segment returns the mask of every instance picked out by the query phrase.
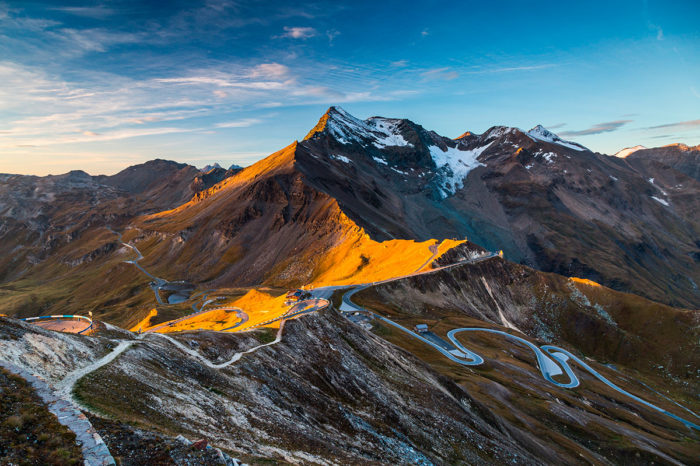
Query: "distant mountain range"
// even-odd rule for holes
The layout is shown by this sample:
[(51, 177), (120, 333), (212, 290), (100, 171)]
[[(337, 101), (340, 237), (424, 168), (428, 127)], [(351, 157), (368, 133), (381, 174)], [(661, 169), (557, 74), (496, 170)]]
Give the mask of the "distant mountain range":
[(321, 275), (330, 250), (359, 240), (365, 232), (374, 241), (464, 238), (492, 250), (502, 249), (508, 259), (545, 271), (594, 280), (617, 290), (631, 292), (675, 306), (700, 308), (700, 218), (699, 148), (676, 145), (637, 150), (623, 158), (594, 153), (579, 144), (563, 140), (540, 125), (528, 131), (500, 125), (480, 134), (468, 132), (452, 140), (408, 120), (376, 117), (362, 120), (332, 106), (305, 138), (245, 169), (211, 167), (205, 172), (188, 165), (158, 160), (129, 168), (113, 176), (90, 176), (83, 172), (44, 177), (3, 175), (0, 187), (0, 250), (4, 255), (1, 280), (6, 284), (38, 272), (53, 260), (74, 263), (77, 255), (94, 253), (86, 244), (101, 225), (132, 225), (143, 238), (158, 237), (158, 243), (149, 243), (162, 268), (185, 274), (192, 279), (222, 285), (302, 285)]
[[(106, 417), (89, 416), (113, 453), (159, 444), (181, 445), (178, 434), (201, 438), (255, 462), (422, 464), (535, 464), (691, 462), (697, 458), (697, 434), (687, 424), (697, 410), (698, 312), (700, 305), (700, 149), (679, 144), (649, 149), (635, 146), (613, 156), (593, 152), (538, 125), (528, 131), (502, 126), (450, 139), (405, 119), (374, 117), (362, 120), (332, 106), (306, 136), (249, 167), (194, 166), (156, 159), (109, 176), (92, 176), (80, 170), (49, 177), (0, 174), (0, 313), (15, 317), (93, 313), (97, 330), (91, 337), (62, 334), (0, 316), (0, 357), (56, 383), (88, 364), (93, 370), (68, 391)], [(289, 290), (302, 286), (330, 300), (329, 306), (286, 322), (276, 335), (270, 328), (218, 331), (232, 318), (270, 323), (269, 302), (285, 302), (280, 319), (290, 316)], [(546, 350), (549, 343), (570, 352), (581, 383), (566, 385), (569, 376), (545, 366), (532, 348)], [(454, 330), (465, 331), (462, 342), (484, 356), (482, 365), (459, 365), (460, 350), (446, 342)], [(582, 368), (589, 363), (624, 391)], [(169, 335), (140, 334), (144, 323)], [(338, 312), (352, 294), (352, 312)], [(181, 333), (169, 323), (190, 321)], [(550, 347), (560, 362), (570, 357)], [(410, 332), (420, 324), (427, 333)]]

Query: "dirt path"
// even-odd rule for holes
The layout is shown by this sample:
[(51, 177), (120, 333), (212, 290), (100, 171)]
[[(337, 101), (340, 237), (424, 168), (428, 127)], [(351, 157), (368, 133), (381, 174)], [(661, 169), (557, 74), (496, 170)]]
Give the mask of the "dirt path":
[(47, 407), (58, 419), (59, 423), (67, 427), (76, 435), (76, 439), (82, 450), (84, 460), (86, 465), (116, 465), (115, 461), (105, 443), (85, 416), (70, 399), (55, 391), (43, 380), (26, 370), (5, 361), (0, 360), (0, 366), (13, 373), (23, 378), (30, 384)]
[(261, 348), (273, 345), (279, 343), (282, 339), (283, 328), (285, 321), (282, 321), (274, 341), (254, 347), (245, 351), (237, 353), (229, 360), (223, 363), (217, 364), (213, 363), (199, 354), (199, 353), (195, 351), (173, 338), (166, 334), (158, 333), (154, 333), (152, 334), (166, 339), (185, 353), (193, 357), (201, 362), (208, 367), (215, 369), (221, 369), (230, 365), (239, 360), (242, 356), (256, 351)]

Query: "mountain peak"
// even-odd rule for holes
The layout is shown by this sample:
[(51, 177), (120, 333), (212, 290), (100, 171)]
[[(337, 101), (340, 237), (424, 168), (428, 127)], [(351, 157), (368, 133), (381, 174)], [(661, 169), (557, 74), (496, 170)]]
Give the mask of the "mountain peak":
[(614, 154), (614, 156), (621, 158), (625, 158), (631, 154), (640, 150), (646, 149), (646, 147), (641, 145), (637, 145), (637, 146), (625, 148), (621, 150)]
[(217, 163), (215, 163), (210, 165), (206, 165), (200, 170), (205, 173), (206, 173), (214, 169), (221, 168), (223, 168)]
[(527, 135), (536, 140), (557, 144), (572, 149), (579, 151), (585, 151), (589, 149), (577, 143), (561, 139), (559, 136), (548, 130), (542, 125), (538, 124), (526, 133)]
[(557, 140), (561, 140), (558, 136), (543, 126), (541, 125), (537, 125), (526, 133), (537, 139)]
[(363, 120), (358, 119), (341, 108), (336, 106), (331, 106), (321, 118), (317, 124), (307, 135), (303, 140), (316, 139), (324, 136), (329, 136), (337, 142), (343, 145), (359, 144), (366, 146), (373, 146), (380, 149), (390, 147), (413, 146), (405, 138), (399, 125), (406, 120), (373, 117)]

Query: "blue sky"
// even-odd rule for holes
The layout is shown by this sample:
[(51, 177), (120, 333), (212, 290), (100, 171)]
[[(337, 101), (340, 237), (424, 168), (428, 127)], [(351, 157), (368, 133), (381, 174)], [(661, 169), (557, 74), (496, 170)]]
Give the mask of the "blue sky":
[(296, 2), (208, 0), (78, 2), (25, 0), (0, 3), (0, 172), (46, 174), (82, 169), (94, 174), (113, 173), (129, 165), (160, 157), (202, 166), (214, 162), (247, 165), (305, 135), (329, 105), (339, 105), (360, 118), (371, 116), (405, 117), (447, 136), (455, 137), (465, 131), (482, 132), (494, 124), (528, 128), (539, 124), (599, 152), (611, 153), (630, 145), (658, 146), (676, 142), (700, 145), (700, 1), (562, 2), (488, 2), (406, 1)]

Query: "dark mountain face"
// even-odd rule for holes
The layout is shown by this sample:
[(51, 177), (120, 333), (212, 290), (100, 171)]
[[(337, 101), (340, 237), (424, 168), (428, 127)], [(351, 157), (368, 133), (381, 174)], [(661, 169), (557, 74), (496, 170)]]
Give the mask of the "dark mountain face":
[[(633, 393), (648, 393), (641, 382), (665, 388), (659, 406), (679, 410), (671, 399), (681, 395), (696, 412), (693, 384), (697, 374), (697, 311), (677, 309), (613, 291), (584, 280), (571, 280), (507, 261), (523, 262), (545, 270), (586, 278), (668, 302), (698, 307), (698, 184), (681, 155), (666, 161), (616, 158), (591, 152), (538, 126), (527, 132), (502, 126), (450, 140), (407, 120), (374, 117), (363, 121), (332, 107), (307, 137), (242, 170), (214, 168), (206, 172), (158, 159), (110, 177), (94, 177), (79, 171), (52, 177), (0, 176), (0, 312), (13, 316), (94, 312), (96, 318), (130, 329), (156, 306), (159, 318), (219, 318), (196, 311), (198, 300), (219, 307), (240, 294), (240, 287), (268, 288), (281, 296), (290, 288), (321, 283), (328, 274), (337, 282), (375, 284), (355, 296), (363, 304), (410, 327), (427, 321), (440, 338), (455, 327), (510, 328), (540, 342), (556, 343), (605, 363), (594, 366)], [(690, 462), (697, 457), (697, 443), (684, 427), (585, 375), (575, 390), (557, 388), (539, 376), (531, 350), (494, 334), (469, 339), (487, 359), (483, 366), (459, 366), (397, 329), (376, 321), (368, 332), (331, 309), (290, 321), (278, 340), (267, 329), (238, 333), (187, 331), (173, 337), (136, 335), (99, 324), (103, 337), (67, 336), (0, 318), (0, 353), (53, 377), (100, 358), (119, 340), (134, 346), (82, 380), (75, 393), (100, 411), (155, 430), (206, 438), (227, 449), (289, 461), (397, 463), (406, 462), (463, 463)], [(426, 257), (405, 268), (421, 251), (412, 240), (465, 237), (492, 250), (505, 249), (506, 260), (496, 257), (472, 264), (454, 264), (482, 249), (465, 242), (437, 258), (440, 244), (422, 245)], [(163, 305), (148, 285), (161, 279), (197, 288), (190, 301)], [(373, 267), (404, 278), (387, 283), (369, 276)], [(138, 248), (146, 275), (134, 268), (135, 251), (120, 240)], [(431, 264), (456, 266), (417, 274)]]
[[(218, 179), (224, 179), (225, 174), (211, 179), (197, 180), (202, 174), (193, 166), (158, 159), (143, 164), (130, 167), (112, 176), (92, 176), (82, 171), (74, 171), (61, 175), (52, 175), (44, 177), (16, 175), (0, 175), (0, 272), (0, 280), (9, 280), (26, 274), (34, 267), (52, 258), (57, 251), (68, 245), (74, 245), (75, 253), (82, 258), (84, 254), (92, 258), (102, 256), (112, 249), (91, 249), (92, 230), (108, 225), (117, 226), (143, 213), (170, 209), (187, 201), (199, 190), (208, 189)], [(67, 253), (70, 262), (83, 261)], [(59, 261), (68, 259), (63, 255)]]
[(700, 183), (684, 174), (691, 173), (697, 151), (675, 152), (664, 157), (667, 162), (635, 162), (648, 150), (626, 160), (592, 152), (576, 143), (565, 141), (538, 125), (528, 132), (508, 127), (494, 127), (479, 135), (467, 132), (455, 141), (435, 134), (409, 121), (376, 117), (363, 121), (332, 107), (297, 148), (297, 166), (311, 185), (337, 199), (344, 212), (377, 239), (399, 238), (423, 240), (428, 238), (465, 237), (492, 250), (504, 249), (507, 258), (547, 271), (588, 278), (623, 291), (629, 291), (675, 305), (697, 308), (700, 304), (700, 269), (697, 262), (700, 224), (695, 213), (700, 211)]
[[(81, 257), (95, 248), (77, 241), (89, 228), (132, 223), (142, 232), (136, 238), (160, 237), (160, 243), (151, 242), (144, 252), (154, 251), (165, 270), (186, 274), (193, 280), (220, 280), (216, 283), (255, 285), (261, 283), (300, 285), (314, 276), (313, 264), (343, 236), (361, 227), (373, 240), (465, 238), (492, 250), (504, 250), (506, 258), (546, 271), (591, 279), (621, 291), (630, 291), (674, 306), (700, 307), (700, 267), (699, 181), (686, 175), (694, 163), (683, 158), (698, 152), (665, 149), (667, 163), (642, 161), (643, 150), (625, 159), (594, 153), (538, 126), (527, 132), (504, 126), (493, 127), (482, 134), (466, 133), (456, 139), (445, 138), (408, 120), (375, 117), (362, 121), (337, 108), (330, 108), (304, 140), (242, 171), (215, 168), (205, 173), (191, 166), (158, 160), (130, 168), (112, 177), (91, 177), (83, 172), (43, 178), (2, 175), (3, 252), (22, 246), (21, 252), (9, 255), (13, 264), (8, 270), (25, 270), (26, 261), (41, 262), (61, 245), (75, 243)], [(172, 212), (136, 220), (137, 215), (170, 210), (183, 204)], [(43, 252), (30, 251), (29, 244), (40, 247)]]
[(626, 158), (627, 162), (639, 169), (652, 171), (672, 169), (700, 182), (700, 146), (693, 147), (682, 144), (673, 144), (671, 145), (648, 149), (642, 149), (634, 152)]

